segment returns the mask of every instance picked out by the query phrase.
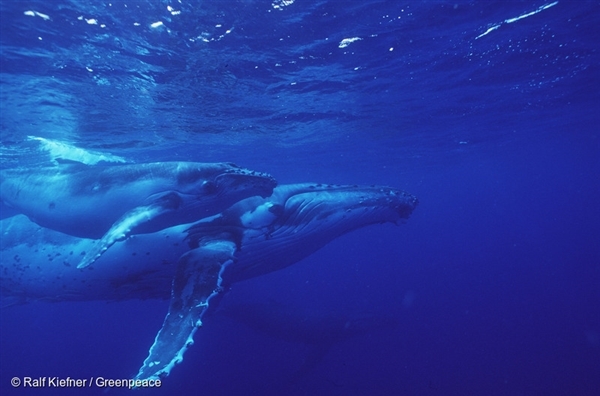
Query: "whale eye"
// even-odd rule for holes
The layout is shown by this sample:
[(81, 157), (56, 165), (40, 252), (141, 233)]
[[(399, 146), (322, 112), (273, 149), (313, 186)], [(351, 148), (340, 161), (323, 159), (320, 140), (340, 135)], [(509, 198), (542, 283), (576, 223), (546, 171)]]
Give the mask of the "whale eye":
[(215, 183), (211, 181), (205, 181), (202, 185), (203, 190), (208, 194), (212, 194), (216, 193), (218, 189), (216, 183)]

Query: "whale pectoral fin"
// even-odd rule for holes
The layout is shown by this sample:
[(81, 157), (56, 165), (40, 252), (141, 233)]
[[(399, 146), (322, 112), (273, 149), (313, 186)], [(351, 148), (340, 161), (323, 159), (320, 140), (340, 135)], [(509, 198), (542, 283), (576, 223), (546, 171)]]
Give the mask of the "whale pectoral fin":
[(160, 196), (159, 198), (154, 200), (151, 204), (134, 208), (126, 213), (116, 222), (112, 226), (106, 234), (101, 239), (97, 240), (78, 265), (77, 268), (85, 268), (94, 262), (111, 246), (118, 241), (122, 241), (132, 234), (135, 234), (136, 229), (142, 225), (146, 225), (158, 216), (170, 211), (175, 210), (180, 206), (181, 198), (176, 192), (169, 192)]
[(202, 326), (201, 317), (208, 308), (210, 299), (219, 293), (222, 280), (221, 276), (226, 266), (232, 262), (236, 248), (234, 242), (219, 240), (208, 244), (187, 253), (180, 258), (173, 283), (172, 294), (169, 310), (162, 327), (156, 337), (147, 357), (135, 379), (156, 379), (167, 376), (175, 365), (183, 360), (183, 354), (193, 343), (193, 336), (198, 327)]
[(111, 246), (118, 241), (124, 240), (130, 235), (137, 225), (146, 222), (155, 217), (162, 212), (161, 207), (154, 205), (138, 207), (128, 212), (117, 221), (102, 238), (96, 241), (77, 266), (79, 269), (87, 267), (94, 262)]

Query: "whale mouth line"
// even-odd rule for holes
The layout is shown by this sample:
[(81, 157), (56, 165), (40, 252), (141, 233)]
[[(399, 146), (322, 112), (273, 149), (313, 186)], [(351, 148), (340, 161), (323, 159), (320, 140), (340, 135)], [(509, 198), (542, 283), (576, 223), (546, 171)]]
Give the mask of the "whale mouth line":
[(276, 180), (272, 176), (267, 173), (257, 172), (244, 169), (242, 170), (228, 170), (216, 176), (213, 182), (211, 182), (215, 189), (215, 193), (219, 195), (224, 194), (233, 190), (238, 191), (250, 191), (255, 192), (255, 195), (259, 195), (265, 198), (271, 195), (273, 190), (277, 184)]

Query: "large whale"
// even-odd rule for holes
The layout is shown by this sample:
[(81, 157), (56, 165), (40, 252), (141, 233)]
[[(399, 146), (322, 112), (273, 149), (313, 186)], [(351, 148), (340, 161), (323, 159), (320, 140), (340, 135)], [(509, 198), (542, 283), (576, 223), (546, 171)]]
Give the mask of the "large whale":
[(68, 236), (33, 224), (23, 216), (2, 220), (2, 259), (0, 263), (0, 287), (3, 297), (10, 297), (25, 301), (30, 299), (54, 301), (95, 299), (112, 300), (139, 298), (170, 298), (169, 311), (150, 351), (135, 379), (140, 381), (160, 378), (169, 374), (174, 365), (182, 361), (184, 353), (193, 342), (193, 337), (211, 300), (232, 283), (284, 268), (308, 256), (342, 234), (372, 224), (388, 222), (396, 223), (407, 219), (417, 204), (417, 199), (409, 194), (392, 188), (311, 184), (277, 186), (269, 198), (253, 197), (240, 201), (221, 213), (189, 225), (178, 225), (154, 233), (134, 235), (117, 243), (88, 268), (75, 269), (80, 257), (95, 241)]
[(183, 223), (189, 223), (220, 212), (241, 199), (256, 195), (268, 197), (276, 183), (271, 176), (241, 168), (229, 163), (162, 162), (155, 163), (102, 166), (89, 166), (81, 164), (63, 164), (59, 166), (33, 169), (8, 169), (0, 172), (0, 195), (3, 217), (17, 213), (23, 213), (39, 225), (77, 237), (99, 239), (86, 253), (79, 264), (80, 268), (89, 265), (118, 240), (122, 240), (131, 234), (150, 233)]

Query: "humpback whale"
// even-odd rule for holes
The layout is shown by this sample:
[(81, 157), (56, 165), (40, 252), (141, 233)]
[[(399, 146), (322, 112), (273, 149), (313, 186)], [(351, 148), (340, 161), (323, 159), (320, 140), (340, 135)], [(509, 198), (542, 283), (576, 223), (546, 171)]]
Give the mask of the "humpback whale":
[(116, 241), (124, 239), (131, 234), (152, 233), (178, 224), (187, 223), (218, 213), (241, 199), (256, 195), (269, 196), (276, 183), (271, 176), (241, 168), (229, 163), (161, 162), (155, 163), (102, 166), (89, 166), (81, 164), (63, 164), (53, 167), (30, 169), (8, 169), (0, 172), (0, 199), (5, 213), (23, 213), (39, 225), (77, 237), (99, 239), (86, 253), (79, 264), (80, 269), (93, 262)]
[(100, 299), (113, 300), (144, 298), (170, 298), (169, 310), (149, 352), (135, 379), (155, 379), (167, 376), (193, 342), (193, 337), (212, 299), (232, 283), (282, 269), (310, 255), (340, 235), (368, 225), (387, 222), (397, 223), (407, 219), (417, 205), (417, 199), (408, 193), (387, 187), (307, 184), (277, 186), (270, 197), (264, 198), (256, 196), (241, 200), (219, 214), (188, 224), (181, 224), (151, 233), (133, 235), (115, 244), (92, 265), (84, 269), (74, 268), (80, 258), (96, 241), (66, 235), (34, 224), (22, 215), (2, 220), (0, 288), (3, 297), (12, 297), (25, 301), (30, 299), (55, 301)]

